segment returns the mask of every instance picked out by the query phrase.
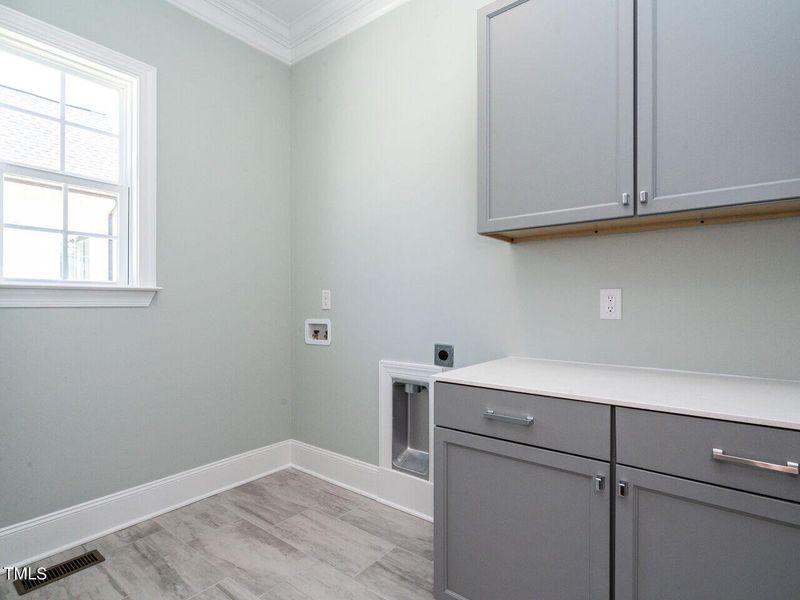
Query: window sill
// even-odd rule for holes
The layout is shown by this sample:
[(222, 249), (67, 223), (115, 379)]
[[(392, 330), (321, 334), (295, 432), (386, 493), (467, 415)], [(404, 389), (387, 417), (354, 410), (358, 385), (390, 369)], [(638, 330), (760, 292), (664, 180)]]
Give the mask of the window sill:
[(68, 307), (148, 307), (159, 287), (129, 287), (82, 285), (13, 284), (3, 283), (0, 287), (0, 308), (45, 308)]

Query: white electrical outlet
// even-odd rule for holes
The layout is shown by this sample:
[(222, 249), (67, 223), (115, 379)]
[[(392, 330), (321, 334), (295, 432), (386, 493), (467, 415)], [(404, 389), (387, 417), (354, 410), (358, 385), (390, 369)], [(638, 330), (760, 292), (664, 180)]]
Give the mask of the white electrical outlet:
[(622, 318), (622, 289), (600, 289), (600, 319), (607, 319), (618, 320)]
[(321, 309), (326, 310), (331, 310), (331, 290), (323, 289), (321, 292)]

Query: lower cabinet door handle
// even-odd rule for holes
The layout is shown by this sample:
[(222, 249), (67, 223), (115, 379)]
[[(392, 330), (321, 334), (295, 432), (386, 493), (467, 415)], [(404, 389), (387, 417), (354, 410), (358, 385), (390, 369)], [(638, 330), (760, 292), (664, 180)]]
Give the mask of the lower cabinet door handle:
[(712, 458), (717, 461), (731, 463), (760, 469), (792, 475), (796, 476), (800, 474), (800, 466), (797, 462), (787, 461), (785, 465), (773, 463), (730, 455), (725, 453), (722, 449), (716, 448), (712, 448)]
[(519, 417), (507, 415), (499, 414), (492, 409), (486, 409), (483, 415), (484, 418), (523, 426), (529, 426), (533, 424), (534, 420), (532, 416)]

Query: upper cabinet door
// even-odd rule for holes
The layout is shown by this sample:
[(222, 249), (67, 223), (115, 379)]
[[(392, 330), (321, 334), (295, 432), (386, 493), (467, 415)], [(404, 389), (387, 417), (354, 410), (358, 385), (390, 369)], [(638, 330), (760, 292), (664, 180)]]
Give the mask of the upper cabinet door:
[(800, 29), (800, 1), (790, 0), (638, 0), (638, 198), (640, 215), (800, 197)]
[(479, 11), (479, 202), (478, 231), (484, 233), (623, 217), (633, 215), (633, 97), (633, 0), (500, 0)]

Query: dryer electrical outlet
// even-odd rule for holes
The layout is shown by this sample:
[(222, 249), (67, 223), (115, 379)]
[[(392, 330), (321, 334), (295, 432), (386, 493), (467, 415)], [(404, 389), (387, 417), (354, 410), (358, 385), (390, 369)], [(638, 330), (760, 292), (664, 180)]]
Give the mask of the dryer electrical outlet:
[(438, 366), (452, 368), (454, 364), (454, 346), (446, 344), (435, 344), (434, 353), (434, 364)]

